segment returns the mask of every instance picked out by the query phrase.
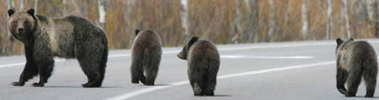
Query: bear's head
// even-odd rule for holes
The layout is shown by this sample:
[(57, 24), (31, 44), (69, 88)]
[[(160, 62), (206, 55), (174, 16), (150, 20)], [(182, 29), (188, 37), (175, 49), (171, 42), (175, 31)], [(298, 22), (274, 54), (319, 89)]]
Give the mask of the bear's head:
[(194, 36), (194, 38), (193, 36), (189, 42), (187, 42), (189, 43), (184, 46), (182, 51), (178, 54), (177, 53), (178, 58), (185, 60), (187, 60), (187, 56), (190, 48), (197, 40), (198, 42), (198, 37)]
[(26, 11), (19, 11), (17, 12), (13, 9), (9, 9), (8, 12), (9, 18), (8, 22), (8, 26), (9, 30), (14, 37), (19, 40), (25, 42), (27, 39), (32, 33), (32, 32), (36, 30), (37, 24), (37, 20), (34, 14), (34, 9), (30, 9), (25, 12)]
[(336, 41), (337, 45), (336, 50), (335, 52), (337, 56), (342, 55), (341, 53), (345, 53), (340, 51), (344, 51), (346, 48), (345, 49), (346, 46), (345, 45), (350, 42), (353, 42), (354, 40), (355, 39), (351, 38), (347, 40), (343, 40), (339, 38), (337, 38)]

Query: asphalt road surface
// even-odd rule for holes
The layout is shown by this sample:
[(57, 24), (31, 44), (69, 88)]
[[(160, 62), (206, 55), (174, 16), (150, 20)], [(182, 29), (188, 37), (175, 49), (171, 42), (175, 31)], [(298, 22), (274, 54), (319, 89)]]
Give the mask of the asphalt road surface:
[[(28, 82), (22, 87), (11, 86), (11, 82), (18, 80), (21, 72), (25, 63), (25, 56), (20, 56), (0, 57), (0, 100), (100, 100), (104, 99), (111, 100), (120, 100), (124, 99), (135, 100), (231, 100), (332, 100), (348, 99), (338, 92), (335, 86), (336, 81), (335, 77), (336, 73), (335, 54), (336, 43), (334, 41), (317, 41), (295, 42), (267, 43), (248, 44), (226, 45), (217, 45), (221, 56), (221, 63), (214, 97), (195, 97), (188, 81), (187, 70), (187, 62), (183, 60), (178, 59), (176, 55), (183, 47), (164, 48), (161, 64), (155, 86), (145, 86), (141, 84), (131, 84), (130, 73), (130, 65), (131, 63), (130, 50), (110, 50), (106, 73), (102, 88), (82, 88), (81, 85), (87, 81), (86, 77), (80, 68), (77, 60), (73, 59), (68, 60), (60, 59), (56, 59), (54, 71), (45, 87), (34, 87), (30, 84), (40, 81), (38, 76)], [(360, 99), (364, 99), (365, 91), (365, 86), (363, 81), (358, 90), (357, 97), (349, 98), (353, 100)], [(379, 40), (373, 39), (368, 40), (379, 54)], [(375, 99), (379, 99), (379, 89), (376, 89)]]

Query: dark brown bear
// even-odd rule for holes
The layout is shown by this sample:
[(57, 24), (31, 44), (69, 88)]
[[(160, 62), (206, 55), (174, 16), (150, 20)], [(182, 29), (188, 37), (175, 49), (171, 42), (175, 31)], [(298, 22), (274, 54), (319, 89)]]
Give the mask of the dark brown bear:
[[(337, 76), (336, 74), (337, 82), (337, 87), (338, 91), (345, 95), (347, 97), (352, 97), (356, 96), (356, 93), (359, 85), (361, 81), (362, 76), (365, 81), (366, 85), (366, 93), (365, 97), (373, 97), (375, 92), (377, 75), (378, 69), (377, 56), (374, 49), (373, 48), (368, 42), (364, 41), (354, 41), (352, 38), (348, 40), (344, 41), (339, 38), (336, 40), (337, 44), (336, 54), (337, 60), (336, 59), (337, 67)], [(344, 85), (347, 80), (347, 90)]]
[[(143, 84), (148, 85), (154, 85), (157, 75), (161, 59), (162, 51), (162, 41), (159, 35), (155, 32), (151, 30), (147, 30), (139, 31), (141, 30), (137, 30), (135, 31), (136, 37), (132, 46), (132, 58), (131, 71), (132, 83), (137, 84), (138, 84), (140, 80)], [(146, 74), (146, 78), (144, 74), (144, 72)]]
[(188, 62), (188, 76), (195, 95), (196, 96), (204, 96), (202, 95), (210, 96), (214, 96), (214, 92), (216, 85), (217, 78), (217, 74), (219, 69), (220, 61), (220, 57), (217, 49), (214, 44), (206, 40), (198, 40), (198, 37), (193, 37), (183, 49), (177, 56), (181, 59), (189, 61)]
[(87, 76), (88, 82), (82, 85), (84, 87), (100, 87), (104, 78), (105, 71), (108, 53), (108, 44), (105, 32), (100, 28), (96, 26), (89, 21), (83, 18), (74, 16), (70, 16), (59, 18), (52, 18), (40, 15), (35, 15), (34, 9), (29, 9), (26, 13), (25, 11), (15, 12), (12, 8), (7, 12), (10, 17), (8, 21), (10, 31), (13, 37), (20, 41), (24, 44), (25, 54), (27, 62), (18, 82), (13, 82), (13, 86), (22, 86), (30, 79), (39, 74), (41, 81), (32, 85), (42, 87), (48, 80), (52, 73), (54, 65), (54, 57), (73, 58), (77, 58), (82, 69)]

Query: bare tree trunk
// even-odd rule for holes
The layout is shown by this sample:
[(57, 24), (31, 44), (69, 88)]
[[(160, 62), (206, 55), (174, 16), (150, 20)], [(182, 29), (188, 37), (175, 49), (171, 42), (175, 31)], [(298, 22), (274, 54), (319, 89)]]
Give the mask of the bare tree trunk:
[[(9, 34), (8, 26), (8, 22), (6, 23), (5, 34), (2, 34), (1, 44), (2, 46), (1, 50), (1, 54), (0, 55), (5, 55), (6, 53), (8, 41), (10, 37), (9, 36), (10, 32)], [(13, 0), (7, 0), (7, 10), (15, 8), (14, 7), (14, 5)], [(9, 17), (8, 13), (7, 15), (6, 13), (6, 21), (8, 21)]]
[(302, 32), (303, 39), (306, 39), (308, 36), (308, 21), (307, 16), (308, 18), (307, 14), (308, 16), (307, 5), (308, 7), (308, 2), (307, 1), (309, 0), (302, 0), (302, 10), (301, 8), (302, 12), (301, 10), (302, 13), (301, 14), (303, 23)]
[[(133, 5), (135, 5), (135, 0), (128, 0), (125, 5), (124, 8), (125, 9), (123, 13), (124, 19), (126, 25), (125, 26), (126, 31), (130, 33), (134, 33), (135, 31), (135, 29), (133, 29), (131, 21), (131, 17), (133, 9)], [(127, 45), (129, 48), (134, 39), (133, 38), (134, 34), (130, 34), (128, 35), (129, 39), (129, 41), (128, 41)]]
[(82, 17), (82, 15), (79, 8), (74, 0), (71, 0), (71, 2), (74, 6), (75, 10), (77, 13), (78, 14)]
[(19, 10), (23, 11), (24, 9), (25, 11), (24, 0), (20, 0), (20, 6)]
[(241, 5), (242, 7), (240, 0), (235, 0), (237, 9), (236, 10), (236, 16), (231, 30), (228, 37), (227, 43), (231, 43), (231, 41), (237, 42), (235, 41), (238, 39), (238, 35), (233, 37), (235, 30), (236, 26), (238, 28), (237, 31), (239, 31), (240, 25), (238, 24), (240, 21), (240, 17), (241, 17), (240, 13)]
[(275, 22), (276, 12), (276, 8), (274, 2), (274, 0), (270, 0), (269, 3), (270, 7), (269, 18), (270, 18), (269, 21), (269, 27), (268, 36), (269, 40), (268, 38), (269, 41), (273, 41), (274, 32), (275, 28), (276, 20)]
[(63, 16), (67, 16), (67, 9), (66, 11), (67, 5), (67, 0), (63, 0)]
[(355, 1), (351, 3), (354, 5), (355, 3), (356, 5), (354, 8), (352, 5), (350, 10), (353, 12), (352, 15), (354, 14), (356, 16), (355, 19), (351, 18), (352, 20), (352, 25), (356, 26), (351, 28), (353, 28), (353, 32), (354, 36), (352, 37), (359, 38), (361, 37), (358, 31), (359, 26), (362, 26), (363, 22), (367, 16), (365, 15), (366, 11), (365, 13), (366, 8), (365, 10), (364, 6), (365, 8), (364, 4), (365, 6), (364, 2), (366, 1), (358, 0), (353, 0)]
[(35, 0), (34, 8), (35, 12), (36, 15), (38, 10), (38, 8), (37, 10), (38, 4), (38, 0)]
[(327, 33), (326, 31), (327, 35), (326, 33), (326, 39), (328, 40), (332, 39), (330, 37), (331, 27), (332, 22), (331, 24), (332, 20), (331, 22), (332, 14), (332, 7), (333, 3), (332, 5), (333, 0), (328, 0), (328, 4), (327, 19)]
[(107, 0), (98, 0), (98, 4), (99, 16), (99, 22), (102, 28), (105, 28), (106, 18), (107, 8), (108, 4)]
[(189, 36), (189, 21), (188, 17), (189, 11), (188, 4), (188, 0), (181, 0), (181, 3), (183, 7), (183, 11), (181, 12), (182, 26), (185, 30), (184, 34), (185, 36)]
[(255, 32), (254, 26), (255, 28), (254, 24), (256, 9), (255, 11), (256, 5), (256, 0), (250, 0), (250, 2), (249, 4), (249, 0), (245, 0), (247, 7), (248, 5), (247, 10), (249, 14), (250, 12), (249, 22), (249, 26), (250, 32), (249, 36), (248, 43), (253, 43), (254, 41), (254, 30)]
[(374, 0), (366, 0), (367, 6), (367, 10), (369, 17), (370, 23), (371, 23), (369, 27), (370, 27), (370, 29), (374, 28), (374, 33), (376, 38), (377, 37), (378, 39), (379, 28), (378, 17), (377, 2)]
[(350, 22), (347, 9), (348, 9), (347, 1), (346, 0), (342, 0), (344, 6), (343, 7), (345, 17), (345, 21), (347, 34), (347, 38), (351, 38), (351, 31), (349, 30), (351, 30), (350, 26)]

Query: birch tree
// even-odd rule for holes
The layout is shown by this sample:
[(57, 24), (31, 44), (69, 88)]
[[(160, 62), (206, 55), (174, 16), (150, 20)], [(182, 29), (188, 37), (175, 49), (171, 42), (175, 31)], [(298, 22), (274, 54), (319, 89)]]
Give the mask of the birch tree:
[(240, 0), (235, 0), (237, 9), (236, 10), (236, 16), (231, 30), (228, 37), (227, 43), (231, 43), (231, 41), (236, 41), (238, 37), (238, 35), (234, 37), (233, 37), (236, 27), (238, 32), (239, 29), (241, 29), (239, 24), (241, 17), (240, 12), (241, 14), (240, 10), (242, 5), (241, 4)]
[[(135, 5), (135, 0), (129, 0), (125, 1), (125, 3), (126, 6), (124, 6), (125, 11), (124, 9), (123, 12), (124, 10), (123, 14), (124, 20), (126, 25), (125, 26), (126, 31), (130, 33), (134, 33), (134, 30), (132, 26), (133, 26), (131, 22), (132, 22), (131, 17), (133, 9), (133, 5)], [(133, 43), (133, 38), (134, 34), (129, 34), (128, 36), (129, 38), (128, 37), (129, 42), (128, 40), (128, 45), (131, 45), (132, 41)]]
[(181, 0), (181, 4), (183, 7), (183, 11), (181, 13), (182, 26), (185, 30), (184, 35), (188, 36), (189, 34), (189, 21), (188, 16), (189, 12), (188, 7), (188, 0)]
[(378, 23), (378, 15), (377, 4), (375, 3), (378, 3), (374, 0), (366, 0), (367, 6), (367, 10), (369, 17), (369, 18), (371, 25), (369, 26), (371, 29), (374, 28), (374, 33), (377, 38), (378, 36), (378, 32), (379, 28)]
[(108, 3), (107, 0), (98, 0), (98, 4), (99, 16), (99, 22), (102, 27), (105, 28), (104, 26), (106, 22), (106, 15), (107, 11), (106, 13), (107, 9), (107, 7)]
[(249, 14), (250, 12), (249, 22), (249, 26), (250, 32), (248, 41), (249, 43), (253, 43), (254, 41), (254, 34), (255, 30), (254, 27), (255, 27), (254, 25), (255, 21), (254, 23), (256, 11), (255, 9), (256, 7), (256, 0), (252, 0), (248, 1), (250, 0), (245, 0), (245, 2), (248, 7), (247, 6), (248, 10), (247, 10)]
[(63, 8), (63, 16), (66, 16), (67, 14), (66, 5), (67, 7), (67, 0), (62, 0)]
[(23, 11), (24, 9), (25, 11), (24, 0), (20, 0), (20, 6), (19, 10)]
[[(7, 22), (6, 25), (5, 32), (6, 30), (5, 34), (3, 34), (1, 41), (2, 48), (1, 53), (2, 54), (6, 54), (7, 52), (7, 43), (9, 42), (10, 36), (9, 36), (10, 34), (8, 28), (8, 22)], [(7, 0), (7, 10), (12, 9), (14, 9), (14, 4), (13, 0)], [(8, 14), (7, 13), (6, 21), (9, 21), (8, 20), (9, 18)]]
[(79, 8), (74, 0), (71, 0), (71, 2), (74, 6), (75, 10), (77, 13), (78, 14), (82, 17), (83, 17), (81, 13)]
[(326, 33), (326, 39), (329, 40), (330, 40), (331, 25), (332, 24), (331, 20), (332, 16), (332, 7), (333, 3), (332, 5), (333, 0), (328, 0), (328, 4), (327, 17), (327, 33), (326, 31), (327, 35)]
[(274, 33), (275, 26), (276, 22), (275, 20), (276, 12), (276, 8), (274, 2), (274, 0), (270, 0), (269, 3), (270, 7), (269, 18), (269, 28), (268, 35), (269, 41), (273, 41), (272, 40)]
[(351, 30), (350, 26), (350, 22), (347, 9), (348, 9), (347, 1), (346, 0), (342, 0), (343, 6), (344, 15), (345, 21), (346, 26), (347, 38), (351, 38), (351, 31), (349, 30)]
[(35, 12), (36, 15), (38, 10), (38, 8), (37, 10), (38, 4), (38, 0), (35, 0), (34, 8)]
[(302, 9), (301, 13), (302, 11), (301, 15), (303, 24), (302, 29), (302, 33), (303, 39), (306, 39), (308, 35), (308, 23), (307, 14), (308, 16), (307, 5), (308, 4), (307, 1), (309, 0), (302, 0), (302, 6), (301, 11)]

